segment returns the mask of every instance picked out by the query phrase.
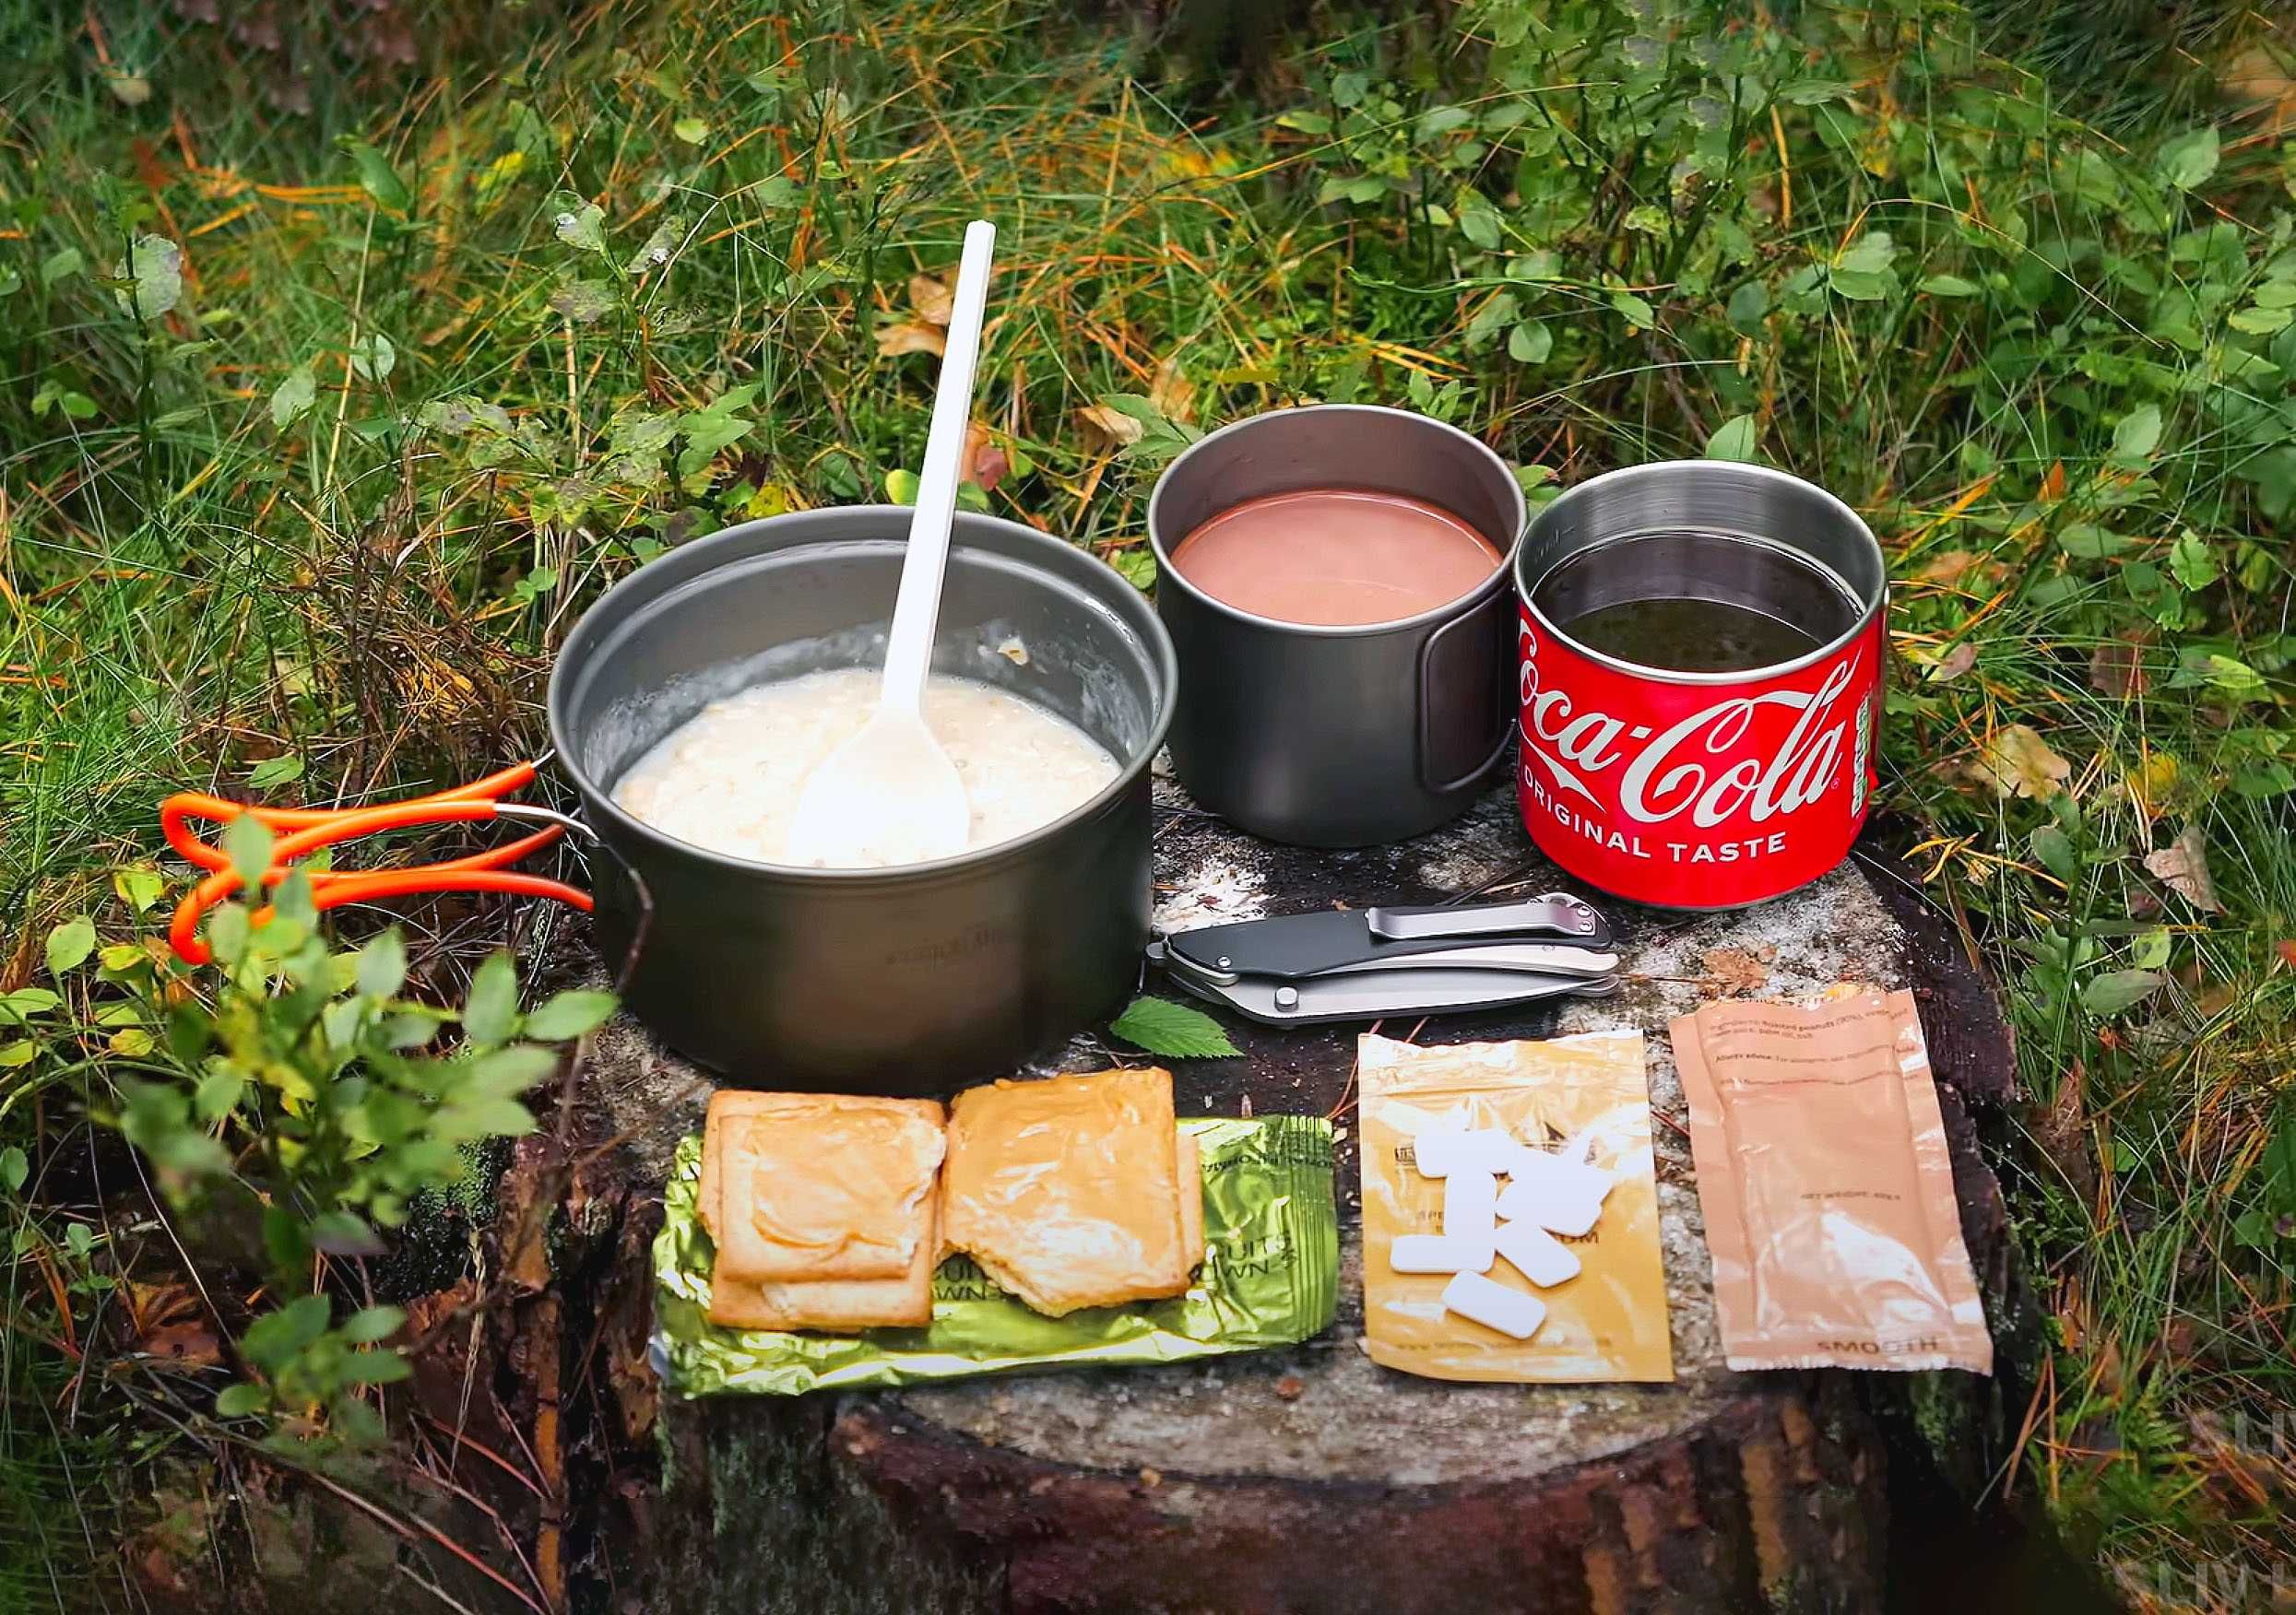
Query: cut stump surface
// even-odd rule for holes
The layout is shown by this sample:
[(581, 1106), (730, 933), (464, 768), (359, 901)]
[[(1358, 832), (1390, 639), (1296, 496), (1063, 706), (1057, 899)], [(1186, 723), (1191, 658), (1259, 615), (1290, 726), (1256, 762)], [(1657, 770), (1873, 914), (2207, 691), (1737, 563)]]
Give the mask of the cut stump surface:
[[(1997, 1187), (1979, 1155), (1966, 1104), (2006, 1098), (2008, 1038), (1986, 985), (1953, 935), (1886, 862), (1858, 860), (1802, 893), (1734, 914), (1667, 915), (1605, 902), (1629, 977), (1616, 996), (1427, 1022), (1418, 1042), (1526, 1038), (1627, 1025), (1646, 1033), (1676, 1381), (1667, 1385), (1479, 1385), (1423, 1381), (1376, 1367), (1360, 1350), (1362, 1265), (1352, 1118), (1353, 1026), (1279, 1031), (1223, 1016), (1246, 1057), (1177, 1067), (1180, 1114), (1331, 1114), (1342, 1127), (1343, 1283), (1337, 1325), (1307, 1346), (1188, 1366), (980, 1380), (885, 1394), (664, 1402), (669, 1475), (656, 1606), (687, 1610), (1009, 1609), (1313, 1610), (1872, 1609), (1881, 1602), (1887, 1491), (1879, 1428), (1898, 1401), (1934, 1443), (1986, 1411), (1987, 1387), (1967, 1375), (1732, 1373), (1722, 1364), (1669, 1020), (1723, 992), (1794, 997), (1843, 980), (1912, 988), (1921, 1003), (1954, 1141), (1966, 1236), (1993, 1309), (2009, 1305), (2008, 1250)], [(1532, 852), (1504, 789), (1449, 829), (1396, 847), (1330, 854), (1267, 846), (1201, 814), (1160, 785), (1157, 921), (1169, 929), (1331, 906), (1534, 893), (1571, 884)], [(678, 1137), (698, 1126), (709, 1082), (621, 1022), (598, 1043), (592, 1072), (645, 1171), (659, 1177)], [(1043, 1069), (1105, 1067), (1117, 1052), (1087, 1038)]]

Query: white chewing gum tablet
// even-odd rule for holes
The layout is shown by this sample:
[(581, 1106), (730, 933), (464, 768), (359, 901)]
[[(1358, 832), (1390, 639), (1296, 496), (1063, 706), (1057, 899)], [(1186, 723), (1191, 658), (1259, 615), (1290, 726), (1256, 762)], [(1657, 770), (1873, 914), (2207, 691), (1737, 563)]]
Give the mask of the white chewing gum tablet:
[(1439, 1179), (1447, 1177), (1460, 1159), (1467, 1134), (1466, 1129), (1455, 1127), (1438, 1127), (1420, 1132), (1413, 1138), (1413, 1152), (1415, 1168), (1422, 1176)]
[(1480, 1272), (1490, 1267), (1495, 1247), (1497, 1184), (1490, 1173), (1461, 1168), (1452, 1172), (1444, 1182), (1443, 1236), (1461, 1246), (1465, 1255), (1459, 1270)]
[(1512, 1179), (1497, 1202), (1497, 1215), (1505, 1220), (1529, 1221), (1556, 1233), (1578, 1238), (1592, 1228), (1614, 1181), (1613, 1174), (1584, 1165), (1556, 1161), (1532, 1173)]
[(1520, 1340), (1529, 1338), (1539, 1328), (1546, 1314), (1545, 1304), (1535, 1296), (1475, 1273), (1460, 1273), (1442, 1291), (1441, 1301), (1446, 1309)]
[(1471, 1260), (1472, 1253), (1462, 1242), (1439, 1235), (1412, 1234), (1397, 1236), (1390, 1245), (1389, 1265), (1392, 1272), (1414, 1274), (1452, 1274), (1473, 1269)]
[(1553, 1236), (1529, 1221), (1516, 1220), (1499, 1226), (1495, 1238), (1495, 1250), (1533, 1284), (1545, 1289), (1559, 1285), (1577, 1276), (1582, 1270), (1580, 1257)]

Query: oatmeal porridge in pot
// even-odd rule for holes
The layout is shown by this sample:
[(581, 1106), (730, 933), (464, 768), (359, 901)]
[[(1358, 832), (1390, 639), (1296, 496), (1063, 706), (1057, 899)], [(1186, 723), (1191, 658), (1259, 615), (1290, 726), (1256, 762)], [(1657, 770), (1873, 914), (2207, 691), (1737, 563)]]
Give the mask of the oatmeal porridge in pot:
[[(806, 780), (836, 747), (856, 734), (878, 708), (882, 680), (876, 670), (846, 667), (758, 685), (712, 703), (642, 755), (612, 789), (613, 800), (635, 818), (666, 833), (713, 852), (768, 863), (786, 863), (788, 834)], [(935, 675), (927, 687), (922, 713), (964, 781), (972, 813), (967, 850), (995, 846), (1058, 819), (1094, 797), (1118, 774), (1118, 762), (1080, 729), (1020, 697), (983, 683)]]

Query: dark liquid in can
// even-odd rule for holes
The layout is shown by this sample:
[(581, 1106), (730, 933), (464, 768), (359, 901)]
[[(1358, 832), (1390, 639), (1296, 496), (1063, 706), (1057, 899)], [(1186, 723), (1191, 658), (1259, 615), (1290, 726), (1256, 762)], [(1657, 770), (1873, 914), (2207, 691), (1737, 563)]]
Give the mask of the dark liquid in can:
[(1615, 658), (1675, 671), (1703, 673), (1753, 670), (1794, 660), (1820, 647), (1822, 642), (1794, 625), (1744, 606), (1707, 599), (1676, 597), (1628, 600), (1601, 607), (1560, 625), (1564, 632), (1579, 644)]
[(1746, 672), (1795, 661), (1840, 637), (1861, 615), (1859, 606), (1837, 574), (1795, 549), (1729, 535), (1692, 531), (1662, 531), (1631, 535), (1580, 551), (1558, 564), (1536, 588), (1533, 600), (1545, 619), (1576, 644), (1620, 660), (1667, 671), (1703, 674)]

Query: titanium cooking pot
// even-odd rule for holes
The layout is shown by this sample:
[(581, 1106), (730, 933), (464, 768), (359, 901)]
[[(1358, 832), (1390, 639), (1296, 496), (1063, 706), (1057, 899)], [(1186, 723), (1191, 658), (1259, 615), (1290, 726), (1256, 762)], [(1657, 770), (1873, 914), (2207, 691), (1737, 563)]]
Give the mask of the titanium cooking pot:
[(591, 607), (564, 643), (549, 683), (549, 721), (560, 764), (580, 796), (584, 816), (614, 856), (595, 861), (598, 946), (609, 961), (626, 952), (643, 907), (621, 865), (644, 879), (653, 912), (625, 991), (628, 1005), (676, 1050), (744, 1085), (932, 1094), (1011, 1068), (1115, 1010), (1136, 984), (1150, 917), (1150, 765), (1171, 722), (1177, 678), (1173, 646), (1150, 607), (1116, 572), (1071, 545), (1006, 520), (957, 514), (932, 666), (1009, 690), (1077, 725), (1119, 760), (1118, 777), (1082, 807), (1023, 837), (940, 861), (881, 870), (826, 870), (762, 864), (709, 852), (646, 826), (615, 805), (610, 791), (636, 758), (708, 702), (754, 683), (827, 667), (880, 665), (910, 514), (901, 507), (842, 507), (749, 522), (673, 549), (621, 581)]

